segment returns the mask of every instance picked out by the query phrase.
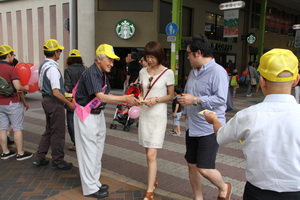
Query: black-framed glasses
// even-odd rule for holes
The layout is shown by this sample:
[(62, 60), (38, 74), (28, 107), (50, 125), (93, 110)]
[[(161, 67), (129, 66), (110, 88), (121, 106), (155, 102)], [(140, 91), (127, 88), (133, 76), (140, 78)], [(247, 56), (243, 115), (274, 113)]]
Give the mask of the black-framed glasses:
[(11, 57), (12, 56), (17, 56), (12, 52), (10, 52)]
[(187, 56), (191, 56), (189, 55), (194, 52), (191, 51), (185, 51), (187, 52)]
[(149, 77), (148, 81), (149, 81), (148, 87), (146, 88), (151, 89), (152, 85), (151, 87), (151, 83), (153, 79), (153, 77)]

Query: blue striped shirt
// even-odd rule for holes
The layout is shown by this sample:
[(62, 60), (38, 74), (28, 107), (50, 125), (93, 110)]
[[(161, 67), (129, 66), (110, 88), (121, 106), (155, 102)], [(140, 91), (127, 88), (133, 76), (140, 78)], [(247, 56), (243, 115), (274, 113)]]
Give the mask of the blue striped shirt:
[(184, 92), (186, 94), (191, 94), (194, 96), (200, 97), (200, 104), (187, 106), (185, 107), (187, 116), (188, 116), (186, 123), (187, 127), (189, 130), (189, 136), (193, 137), (197, 137), (209, 135), (214, 133), (213, 126), (207, 122), (203, 116), (198, 113), (206, 108), (215, 112), (219, 119), (221, 124), (225, 124), (226, 121), (225, 116), (226, 105), (229, 82), (229, 78), (227, 73), (223, 67), (216, 63), (214, 59), (213, 59), (205, 65), (201, 67), (199, 73), (197, 69), (191, 70)]

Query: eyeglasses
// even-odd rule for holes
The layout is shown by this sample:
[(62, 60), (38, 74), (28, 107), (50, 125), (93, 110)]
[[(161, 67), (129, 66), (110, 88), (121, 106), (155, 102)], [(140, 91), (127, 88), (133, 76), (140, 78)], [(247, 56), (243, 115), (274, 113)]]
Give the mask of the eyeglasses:
[(151, 89), (152, 85), (151, 87), (151, 83), (153, 79), (153, 77), (149, 77), (149, 81), (148, 79), (149, 83), (147, 88), (150, 89)]
[(9, 54), (12, 56), (17, 56), (12, 52)]
[(189, 55), (194, 52), (191, 51), (185, 51), (187, 52), (187, 56), (191, 56)]

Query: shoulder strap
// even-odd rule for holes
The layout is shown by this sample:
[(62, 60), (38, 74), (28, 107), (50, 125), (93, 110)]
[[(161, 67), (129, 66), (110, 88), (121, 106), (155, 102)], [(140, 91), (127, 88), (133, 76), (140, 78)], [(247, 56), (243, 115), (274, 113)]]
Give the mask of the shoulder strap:
[(154, 84), (150, 85), (150, 87), (147, 92), (145, 96), (144, 95), (144, 100), (146, 98), (153, 86), (158, 80), (168, 69), (167, 67), (157, 78), (153, 83)]

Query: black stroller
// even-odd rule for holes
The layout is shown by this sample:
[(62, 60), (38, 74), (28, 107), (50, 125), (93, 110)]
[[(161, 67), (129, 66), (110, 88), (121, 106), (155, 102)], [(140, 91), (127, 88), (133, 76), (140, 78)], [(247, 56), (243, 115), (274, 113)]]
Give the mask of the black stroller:
[[(117, 124), (115, 124), (115, 120), (116, 121), (121, 124), (124, 125), (123, 130), (124, 131), (130, 131), (130, 127), (134, 122), (135, 124), (135, 119), (130, 118), (128, 114), (128, 112), (131, 107), (130, 105), (125, 103), (122, 103), (117, 105), (116, 110), (114, 114), (113, 120), (110, 126), (110, 129), (115, 129), (117, 128)], [(137, 86), (139, 85), (135, 85), (128, 88), (125, 93), (127, 95), (134, 95), (137, 99), (141, 92), (139, 87)], [(138, 126), (138, 122), (137, 121), (136, 126)]]

